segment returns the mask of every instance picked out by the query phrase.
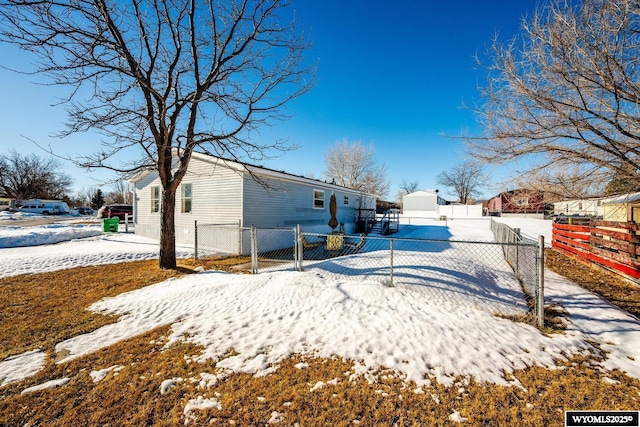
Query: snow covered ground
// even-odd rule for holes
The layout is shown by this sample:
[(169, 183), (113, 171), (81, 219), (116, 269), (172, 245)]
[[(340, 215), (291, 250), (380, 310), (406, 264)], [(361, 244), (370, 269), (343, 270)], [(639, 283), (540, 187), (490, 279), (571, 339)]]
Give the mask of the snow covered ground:
[[(313, 270), (302, 272), (270, 272), (252, 275), (207, 271), (160, 283), (97, 302), (88, 308), (97, 312), (120, 315), (118, 322), (56, 344), (56, 350), (67, 355), (59, 364), (163, 325), (172, 325), (171, 342), (187, 339), (205, 347), (203, 354), (191, 357), (196, 361), (212, 358), (217, 360), (232, 347), (238, 355), (220, 360), (218, 367), (231, 371), (265, 374), (276, 369), (278, 362), (295, 353), (326, 357), (337, 356), (359, 361), (360, 372), (365, 373), (380, 366), (391, 368), (420, 386), (426, 384), (425, 375), (432, 375), (442, 384), (451, 384), (456, 375), (471, 376), (481, 381), (508, 384), (504, 374), (533, 364), (553, 368), (556, 360), (580, 352), (593, 350), (590, 341), (598, 342), (608, 353), (602, 364), (607, 369), (619, 368), (640, 379), (640, 321), (552, 272), (546, 272), (547, 304), (560, 303), (570, 312), (568, 332), (549, 337), (530, 326), (498, 317), (474, 301), (461, 308), (443, 304), (430, 293), (429, 287), (400, 283), (393, 288), (372, 276), (354, 280)], [(21, 233), (10, 226), (0, 226), (0, 238), (7, 247), (0, 249), (0, 276), (157, 257), (157, 242), (130, 234), (102, 234), (79, 238), (77, 224), (27, 228)], [(37, 372), (44, 362), (44, 354), (35, 348), (29, 352), (0, 362), (0, 384), (6, 384)], [(488, 221), (456, 220), (432, 224), (446, 229), (454, 239), (485, 240), (490, 237)], [(538, 220), (519, 221), (517, 225), (528, 235), (550, 234), (550, 222)], [(433, 288), (441, 292), (455, 292), (455, 274), (446, 287), (437, 286), (442, 282), (436, 268), (419, 270), (420, 275), (433, 274)], [(446, 256), (460, 259), (459, 272), (474, 277), (467, 269), (469, 255), (452, 245)], [(465, 292), (457, 292), (456, 298), (476, 298), (486, 290), (480, 285), (474, 293), (468, 285)], [(70, 240), (61, 243), (48, 244), (52, 231)], [(411, 237), (420, 237), (420, 228), (406, 228)], [(27, 240), (36, 246), (17, 247)], [(87, 225), (88, 233), (94, 233), (96, 225)], [(192, 256), (188, 247), (179, 256)], [(40, 232), (43, 237), (40, 245), (37, 236)]]

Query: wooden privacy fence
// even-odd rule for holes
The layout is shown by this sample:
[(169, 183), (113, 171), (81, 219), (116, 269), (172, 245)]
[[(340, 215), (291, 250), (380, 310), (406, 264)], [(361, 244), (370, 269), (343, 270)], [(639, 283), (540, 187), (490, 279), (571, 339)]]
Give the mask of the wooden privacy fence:
[(640, 237), (639, 233), (640, 224), (621, 222), (599, 221), (590, 221), (584, 224), (565, 224), (553, 223), (552, 246), (557, 249), (575, 257), (583, 261), (597, 264), (638, 279), (640, 278)]

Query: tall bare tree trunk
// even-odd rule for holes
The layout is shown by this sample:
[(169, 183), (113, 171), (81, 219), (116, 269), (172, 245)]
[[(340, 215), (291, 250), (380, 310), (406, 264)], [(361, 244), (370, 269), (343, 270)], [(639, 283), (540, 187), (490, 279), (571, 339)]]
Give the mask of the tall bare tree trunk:
[(159, 265), (160, 269), (176, 269), (175, 231), (175, 204), (176, 198), (175, 191), (165, 190), (163, 192), (161, 206), (161, 229), (160, 242)]

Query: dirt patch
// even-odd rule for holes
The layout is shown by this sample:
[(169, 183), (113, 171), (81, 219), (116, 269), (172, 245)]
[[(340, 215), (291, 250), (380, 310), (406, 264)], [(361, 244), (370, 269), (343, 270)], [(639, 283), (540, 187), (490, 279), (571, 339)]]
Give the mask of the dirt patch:
[(566, 255), (554, 249), (547, 249), (545, 252), (545, 266), (551, 270), (569, 279), (584, 288), (590, 291), (640, 319), (640, 285), (625, 278), (595, 265), (588, 265)]

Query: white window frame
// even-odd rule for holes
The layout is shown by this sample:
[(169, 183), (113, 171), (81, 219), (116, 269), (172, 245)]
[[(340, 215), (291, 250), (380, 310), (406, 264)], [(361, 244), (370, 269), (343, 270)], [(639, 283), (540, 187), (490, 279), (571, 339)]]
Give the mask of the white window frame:
[[(193, 208), (192, 201), (192, 183), (184, 183), (182, 184), (181, 185), (181, 213), (192, 213)], [(187, 197), (185, 196), (187, 185), (189, 189), (189, 196)], [(189, 210), (185, 210), (185, 205), (188, 200), (189, 206)]]
[(160, 186), (151, 186), (151, 213), (156, 213), (160, 211)]
[(325, 191), (323, 190), (314, 189), (313, 192), (313, 209), (325, 209)]

